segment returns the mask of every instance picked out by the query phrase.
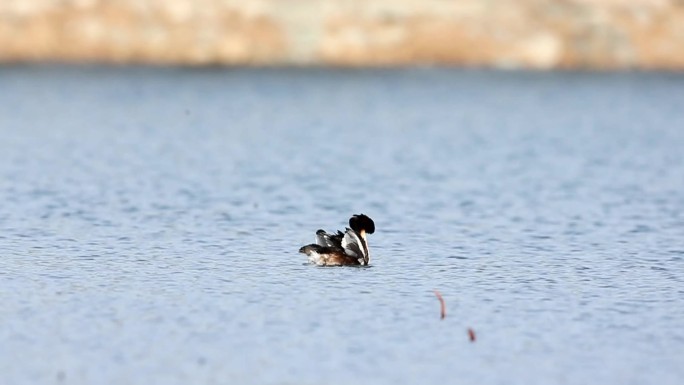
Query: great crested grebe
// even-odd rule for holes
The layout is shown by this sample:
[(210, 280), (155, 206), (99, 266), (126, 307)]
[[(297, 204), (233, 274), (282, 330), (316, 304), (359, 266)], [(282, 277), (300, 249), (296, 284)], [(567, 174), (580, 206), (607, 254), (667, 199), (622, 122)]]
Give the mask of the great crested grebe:
[(373, 234), (375, 230), (375, 226), (373, 220), (364, 214), (352, 215), (349, 221), (349, 226), (344, 233), (337, 231), (337, 233), (329, 234), (322, 230), (316, 231), (316, 243), (307, 245), (300, 248), (299, 252), (307, 255), (309, 262), (321, 266), (364, 265), (368, 265), (370, 256), (366, 236), (368, 234)]

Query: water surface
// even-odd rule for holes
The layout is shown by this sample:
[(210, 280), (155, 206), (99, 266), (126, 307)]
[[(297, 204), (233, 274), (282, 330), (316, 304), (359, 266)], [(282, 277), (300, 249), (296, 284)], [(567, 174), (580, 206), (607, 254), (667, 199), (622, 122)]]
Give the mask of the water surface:
[[(188, 384), (416, 384), (472, 383), (483, 384), (680, 384), (684, 375), (684, 76), (671, 74), (530, 73), (424, 69), (384, 71), (168, 69), (71, 67), (0, 67), (0, 372), (6, 384)], [(313, 240), (316, 228), (343, 229), (350, 214), (363, 212), (374, 218), (378, 230), (370, 238), (370, 268), (320, 268), (307, 265), (297, 248)], [(446, 299), (447, 317), (440, 321), (436, 288)], [(467, 328), (475, 329), (477, 342), (468, 342)]]

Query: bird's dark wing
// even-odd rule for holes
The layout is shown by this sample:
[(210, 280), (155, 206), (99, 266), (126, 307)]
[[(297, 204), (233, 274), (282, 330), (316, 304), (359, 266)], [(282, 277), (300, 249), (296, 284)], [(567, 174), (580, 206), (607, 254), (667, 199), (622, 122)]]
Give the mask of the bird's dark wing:
[(337, 234), (329, 234), (322, 230), (318, 230), (316, 233), (316, 244), (320, 245), (320, 246), (333, 248), (342, 249), (342, 245), (341, 245), (343, 238), (343, 233), (339, 232), (339, 230)]

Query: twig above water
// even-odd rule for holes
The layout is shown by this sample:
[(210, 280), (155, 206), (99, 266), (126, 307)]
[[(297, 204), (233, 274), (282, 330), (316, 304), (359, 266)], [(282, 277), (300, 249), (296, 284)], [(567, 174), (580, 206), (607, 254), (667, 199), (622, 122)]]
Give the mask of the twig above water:
[(476, 335), (473, 329), (472, 328), (468, 328), (468, 334), (470, 342), (475, 342), (476, 340)]
[(444, 319), (446, 316), (446, 311), (445, 302), (439, 291), (438, 292), (435, 288), (434, 292), (440, 302), (441, 315), (441, 319)]

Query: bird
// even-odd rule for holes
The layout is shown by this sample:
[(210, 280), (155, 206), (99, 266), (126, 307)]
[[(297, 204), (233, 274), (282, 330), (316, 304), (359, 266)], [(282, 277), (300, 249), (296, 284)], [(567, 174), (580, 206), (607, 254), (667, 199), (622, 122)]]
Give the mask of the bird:
[(367, 240), (367, 234), (373, 234), (375, 231), (375, 224), (371, 218), (363, 214), (354, 214), (349, 220), (349, 226), (344, 232), (328, 233), (321, 229), (316, 231), (316, 242), (299, 248), (299, 252), (307, 255), (310, 263), (320, 266), (368, 266), (370, 257)]

